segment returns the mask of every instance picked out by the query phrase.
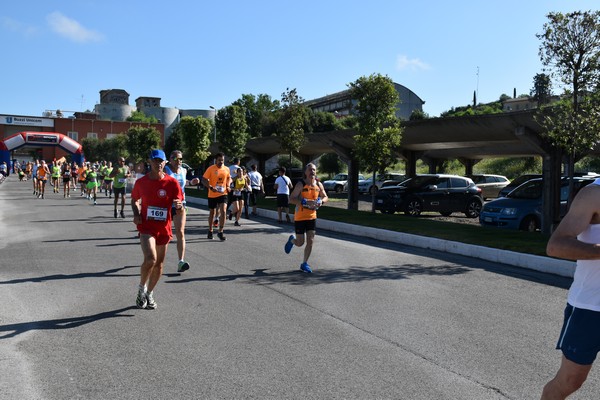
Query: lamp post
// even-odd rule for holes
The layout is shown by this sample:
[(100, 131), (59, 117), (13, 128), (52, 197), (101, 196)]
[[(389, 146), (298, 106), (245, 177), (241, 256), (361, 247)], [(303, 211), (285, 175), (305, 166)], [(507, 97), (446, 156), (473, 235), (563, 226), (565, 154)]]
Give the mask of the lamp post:
[(215, 107), (213, 106), (209, 106), (211, 110), (212, 108), (215, 112), (213, 120), (214, 124), (214, 133), (213, 142), (216, 143), (216, 115), (217, 111)]

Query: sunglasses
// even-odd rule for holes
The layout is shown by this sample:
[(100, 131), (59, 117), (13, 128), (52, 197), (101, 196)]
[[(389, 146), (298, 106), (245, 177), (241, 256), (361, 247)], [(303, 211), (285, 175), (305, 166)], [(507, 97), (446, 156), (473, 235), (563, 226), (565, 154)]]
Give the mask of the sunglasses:
[(182, 161), (182, 158), (181, 157), (177, 158), (179, 157), (172, 157), (172, 160), (175, 160)]

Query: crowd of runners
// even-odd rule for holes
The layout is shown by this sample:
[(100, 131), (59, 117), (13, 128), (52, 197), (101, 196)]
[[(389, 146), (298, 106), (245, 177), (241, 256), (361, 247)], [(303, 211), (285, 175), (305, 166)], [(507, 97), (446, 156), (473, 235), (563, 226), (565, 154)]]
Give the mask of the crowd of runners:
[(62, 194), (64, 198), (70, 198), (72, 193), (79, 192), (81, 197), (85, 197), (97, 205), (98, 195), (103, 193), (107, 197), (112, 198), (114, 177), (110, 175), (113, 171), (112, 162), (103, 161), (92, 163), (88, 162), (79, 164), (75, 163), (70, 163), (63, 159), (48, 163), (44, 160), (36, 160), (31, 162), (15, 163), (14, 171), (18, 176), (20, 181), (31, 181), (34, 196), (41, 199), (45, 198), (47, 185), (51, 186), (53, 193)]
[[(215, 229), (217, 238), (221, 241), (227, 240), (224, 229), (228, 219), (236, 227), (241, 226), (241, 218), (257, 215), (257, 200), (265, 193), (262, 175), (257, 170), (256, 165), (251, 165), (248, 171), (235, 157), (229, 167), (225, 165), (225, 156), (221, 153), (215, 155), (214, 163), (200, 176), (188, 178), (188, 172), (183, 166), (183, 153), (177, 149), (167, 157), (163, 150), (156, 149), (150, 153), (145, 174), (136, 174), (123, 156), (119, 157), (114, 165), (109, 161), (70, 163), (63, 159), (50, 161), (40, 160), (14, 165), (21, 181), (31, 180), (34, 196), (42, 200), (47, 197), (46, 186), (52, 187), (52, 194), (68, 199), (77, 192), (95, 206), (101, 197), (109, 199), (113, 205), (113, 217), (125, 219), (128, 183), (132, 187), (130, 197), (131, 216), (139, 234), (144, 260), (141, 266), (140, 282), (136, 303), (139, 308), (153, 309), (157, 308), (153, 292), (162, 274), (167, 247), (175, 231), (178, 257), (177, 271), (181, 273), (191, 268), (185, 257), (185, 230), (187, 210), (185, 196), (185, 185), (202, 187), (207, 190), (209, 217), (207, 223), (207, 239), (213, 239)], [(316, 175), (316, 165), (308, 164), (305, 168), (304, 179), (293, 186), (285, 174), (285, 168), (280, 168), (280, 176), (276, 182), (278, 215), (281, 224), (284, 210), (287, 222), (291, 222), (288, 212), (288, 203), (295, 204), (294, 232), (282, 246), (284, 251), (289, 254), (294, 247), (304, 247), (303, 260), (299, 269), (308, 273), (313, 272), (308, 262), (312, 249), (316, 229), (317, 209), (329, 199)]]

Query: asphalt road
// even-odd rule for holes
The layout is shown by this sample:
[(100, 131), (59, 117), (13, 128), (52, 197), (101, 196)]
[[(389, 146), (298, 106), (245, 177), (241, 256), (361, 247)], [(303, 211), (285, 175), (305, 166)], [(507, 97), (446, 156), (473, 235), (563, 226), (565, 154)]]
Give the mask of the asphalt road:
[[(131, 219), (113, 219), (111, 201), (101, 196), (96, 207), (78, 195), (67, 199), (50, 191), (44, 200), (33, 198), (30, 182), (17, 182), (13, 176), (0, 186), (0, 294), (0, 399), (424, 399), (538, 399), (542, 385), (555, 374), (561, 355), (554, 349), (569, 281), (563, 278), (458, 256), (319, 231), (310, 263), (315, 272), (310, 275), (297, 271), (303, 255), (297, 247), (287, 256), (282, 248), (293, 227), (265, 219), (242, 221), (242, 227), (226, 226), (227, 242), (206, 240), (207, 210), (190, 208), (187, 231), (189, 272), (176, 273), (176, 243), (170, 244), (165, 273), (154, 294), (159, 308), (153, 312), (134, 308), (141, 252)], [(593, 370), (590, 379), (574, 399), (595, 399), (600, 391), (599, 374)]]

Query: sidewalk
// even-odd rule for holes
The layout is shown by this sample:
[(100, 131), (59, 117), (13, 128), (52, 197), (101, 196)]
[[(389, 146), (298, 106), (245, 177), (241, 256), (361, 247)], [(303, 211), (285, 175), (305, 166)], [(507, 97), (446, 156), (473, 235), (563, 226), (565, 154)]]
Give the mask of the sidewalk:
[[(331, 221), (319, 218), (318, 228), (330, 231), (366, 237), (383, 241), (451, 253), (514, 266), (566, 277), (573, 278), (576, 262), (557, 259), (473, 245), (404, 233)], [(257, 212), (259, 216), (276, 220), (278, 212), (258, 208)], [(186, 198), (187, 204), (195, 204), (207, 207), (207, 200), (190, 196)]]

